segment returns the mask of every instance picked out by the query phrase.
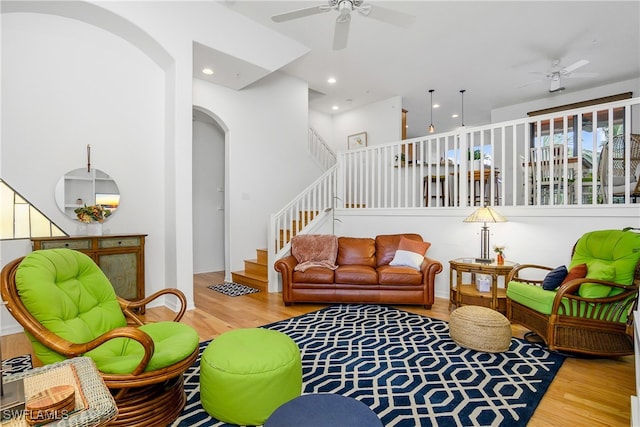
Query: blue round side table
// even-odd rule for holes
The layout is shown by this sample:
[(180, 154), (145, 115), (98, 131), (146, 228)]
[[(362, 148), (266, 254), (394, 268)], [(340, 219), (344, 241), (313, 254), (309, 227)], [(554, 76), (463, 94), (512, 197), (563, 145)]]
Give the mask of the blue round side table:
[(382, 422), (368, 406), (357, 400), (349, 397), (333, 394), (306, 394), (298, 397), (277, 408), (265, 423), (263, 427), (333, 427), (338, 426), (361, 427), (383, 427)]

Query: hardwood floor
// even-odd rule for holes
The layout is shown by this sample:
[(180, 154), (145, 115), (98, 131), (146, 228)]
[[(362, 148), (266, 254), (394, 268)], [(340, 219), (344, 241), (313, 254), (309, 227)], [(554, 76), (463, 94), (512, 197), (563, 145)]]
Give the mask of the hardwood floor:
[[(603, 359), (567, 358), (553, 382), (540, 403), (528, 425), (532, 427), (551, 426), (630, 426), (630, 396), (635, 393), (634, 356), (615, 359)], [(260, 326), (316, 310), (326, 306), (318, 304), (296, 304), (287, 308), (282, 302), (280, 294), (271, 294), (264, 291), (239, 297), (229, 297), (208, 289), (208, 285), (222, 283), (224, 277), (223, 273), (205, 273), (194, 276), (194, 296), (196, 309), (186, 313), (182, 321), (198, 330), (201, 340), (209, 340), (224, 332), (235, 328)], [(2, 337), (2, 357), (7, 358), (31, 352), (31, 347), (25, 335), (21, 333)], [(448, 321), (450, 311), (448, 300), (436, 298), (436, 302), (431, 310), (413, 306), (397, 306), (406, 311)], [(168, 319), (172, 314), (166, 307), (147, 309), (147, 320)], [(513, 325), (514, 336), (522, 337), (526, 329)]]

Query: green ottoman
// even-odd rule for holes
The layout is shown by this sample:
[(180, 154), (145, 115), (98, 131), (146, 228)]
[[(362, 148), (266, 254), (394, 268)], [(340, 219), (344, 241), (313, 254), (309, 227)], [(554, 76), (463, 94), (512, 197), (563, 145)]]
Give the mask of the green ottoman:
[(200, 364), (200, 393), (202, 406), (209, 415), (223, 422), (241, 425), (262, 425), (277, 408), (300, 395), (302, 386), (302, 368), (299, 348), (293, 340), (281, 332), (260, 328), (246, 328), (227, 332), (214, 339), (203, 352)]

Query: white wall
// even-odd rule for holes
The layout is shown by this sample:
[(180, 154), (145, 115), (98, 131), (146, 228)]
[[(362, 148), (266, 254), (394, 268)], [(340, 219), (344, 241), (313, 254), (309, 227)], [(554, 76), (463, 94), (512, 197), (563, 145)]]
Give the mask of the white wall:
[(322, 113), (312, 109), (309, 109), (309, 126), (315, 129), (327, 144), (331, 147), (336, 147), (335, 137), (334, 133), (333, 116), (328, 114)]
[[(139, 50), (122, 39), (95, 27), (75, 20), (49, 15), (2, 14), (2, 178), (69, 234), (78, 234), (77, 222), (64, 216), (55, 204), (54, 189), (57, 182), (67, 171), (87, 166), (87, 144), (91, 144), (91, 166), (106, 172), (114, 178), (121, 190), (121, 207), (104, 225), (104, 233), (144, 233), (150, 235), (145, 257), (148, 266), (163, 264), (163, 210), (154, 208), (163, 206), (164, 192), (156, 183), (163, 181), (164, 83), (162, 70)], [(30, 251), (30, 244), (1, 242), (0, 264), (4, 265), (11, 259), (26, 253), (16, 253), (17, 246)], [(148, 293), (165, 287), (165, 275), (161, 269), (147, 268)]]
[(335, 152), (347, 150), (347, 140), (348, 136), (362, 132), (367, 132), (367, 145), (369, 146), (382, 144), (401, 140), (402, 136), (402, 106), (401, 97), (398, 96), (343, 113), (333, 116), (334, 139), (331, 145)]

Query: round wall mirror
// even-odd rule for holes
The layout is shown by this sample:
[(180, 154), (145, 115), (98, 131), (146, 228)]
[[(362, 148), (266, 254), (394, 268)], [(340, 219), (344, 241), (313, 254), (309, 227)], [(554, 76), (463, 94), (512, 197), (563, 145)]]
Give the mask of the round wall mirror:
[(92, 169), (88, 172), (86, 168), (79, 168), (66, 173), (57, 183), (55, 191), (55, 199), (58, 206), (65, 215), (72, 219), (78, 219), (75, 210), (84, 206), (101, 205), (110, 211), (113, 216), (119, 205), (120, 199), (120, 195), (118, 187), (116, 183), (109, 175), (98, 169)]

